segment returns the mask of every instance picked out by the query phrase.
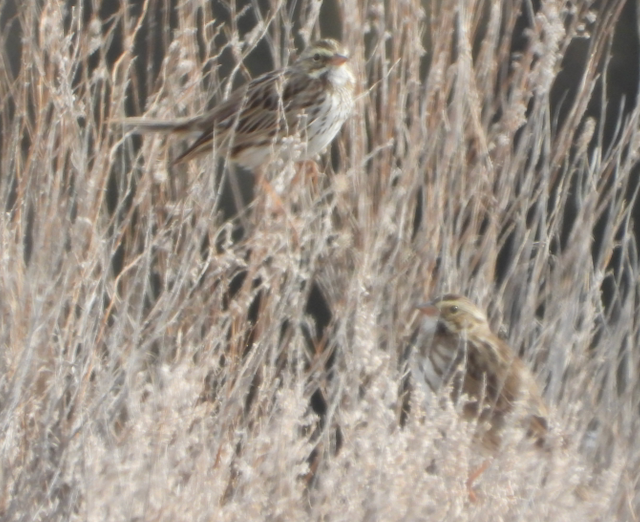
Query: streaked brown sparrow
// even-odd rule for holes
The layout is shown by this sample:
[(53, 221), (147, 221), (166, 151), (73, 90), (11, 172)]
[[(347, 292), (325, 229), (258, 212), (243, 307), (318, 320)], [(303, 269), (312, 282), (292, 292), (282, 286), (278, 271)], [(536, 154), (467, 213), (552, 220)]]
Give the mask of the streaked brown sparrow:
[(486, 448), (495, 449), (500, 446), (504, 427), (511, 418), (523, 427), (526, 434), (538, 446), (543, 446), (547, 429), (547, 410), (533, 375), (508, 344), (491, 331), (486, 315), (467, 298), (459, 295), (448, 294), (416, 307), (421, 313), (420, 324), (413, 341), (412, 374), (415, 384), (426, 386), (429, 393), (436, 393), (444, 386), (451, 386), (451, 398), (456, 402), (464, 398), (462, 407), (465, 417), (477, 420), (479, 438)]
[[(353, 109), (355, 78), (341, 45), (333, 39), (323, 39), (310, 44), (292, 65), (261, 76), (236, 90), (224, 101), (205, 114), (182, 119), (162, 120), (144, 118), (127, 118), (117, 123), (133, 127), (139, 132), (200, 133), (195, 141), (175, 162), (187, 161), (201, 154), (215, 151), (217, 155), (228, 158), (231, 162), (250, 169), (261, 167), (277, 156), (300, 161), (310, 159), (325, 149), (334, 138)], [(291, 146), (285, 146), (284, 140), (299, 136), (300, 146), (296, 151), (296, 157), (291, 157)]]

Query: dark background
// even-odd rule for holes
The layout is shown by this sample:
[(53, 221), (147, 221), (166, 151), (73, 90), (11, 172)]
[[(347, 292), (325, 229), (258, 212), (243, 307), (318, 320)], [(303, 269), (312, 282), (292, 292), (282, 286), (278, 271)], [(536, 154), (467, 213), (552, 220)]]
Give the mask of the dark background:
[[(640, 69), (640, 44), (638, 36), (637, 2), (628, 0), (614, 29), (614, 37), (611, 52), (612, 59), (606, 64), (601, 64), (601, 73), (606, 79), (606, 83), (600, 82), (590, 101), (587, 115), (599, 120), (603, 110), (602, 103), (605, 99), (603, 131), (605, 148), (615, 139), (616, 126), (621, 114), (625, 117), (635, 105), (638, 92)], [(149, 19), (140, 32), (135, 44), (139, 82), (131, 88), (126, 110), (128, 114), (139, 114), (144, 111), (144, 104), (148, 95), (155, 90), (156, 80), (172, 30), (177, 26), (175, 11), (176, 0), (152, 0), (148, 13)], [(572, 99), (577, 91), (589, 53), (589, 40), (585, 39), (573, 39), (562, 64), (562, 71), (555, 81), (552, 93), (552, 112), (557, 115), (560, 128)], [(115, 25), (112, 17), (123, 5), (117, 0), (105, 0), (98, 2), (87, 0), (83, 2), (68, 0), (67, 5), (67, 18), (71, 9), (81, 8), (87, 25), (97, 15), (103, 24), (103, 32), (110, 35), (108, 48), (101, 51), (111, 67), (124, 51), (122, 41), (122, 28)], [(0, 5), (0, 29), (7, 35), (5, 52), (13, 75), (17, 73), (21, 65), (22, 26), (25, 22), (20, 16), (21, 0), (4, 0)], [(340, 39), (342, 35), (339, 4), (334, 0), (325, 0), (320, 13), (320, 30), (322, 35)], [(269, 44), (263, 41), (250, 53), (245, 62), (248, 69), (254, 77), (275, 67)], [(268, 1), (239, 0), (235, 7), (237, 12), (248, 6), (248, 10), (237, 23), (241, 34), (249, 31), (256, 25), (255, 6), (266, 13), (268, 9)], [(525, 30), (533, 23), (526, 11), (521, 15), (512, 46), (515, 53), (526, 44)], [(214, 1), (210, 5), (218, 23), (229, 23), (231, 14), (228, 2)], [(233, 64), (230, 54), (221, 55), (219, 76), (223, 77)], [(299, 24), (294, 22), (288, 35), (298, 49), (302, 43), (298, 35)], [(425, 82), (428, 78), (430, 41), (426, 32), (424, 45), (427, 52), (424, 59)], [(140, 0), (126, 3), (132, 16), (138, 16), (144, 2)], [(300, 3), (290, 2), (289, 12), (293, 21), (299, 19)], [(97, 67), (101, 58), (97, 51), (85, 66), (89, 68)], [(565, 209), (568, 229), (575, 210), (569, 206)], [(592, 11), (607, 9), (607, 2), (595, 2)], [(640, 217), (640, 204), (635, 200), (634, 222)], [(225, 37), (221, 33), (215, 43), (221, 47), (225, 45)], [(109, 198), (112, 202), (119, 197), (114, 183), (114, 191)], [(640, 228), (634, 227), (636, 241), (640, 240)], [(599, 229), (596, 230), (594, 245), (599, 241)], [(539, 2), (532, 2), (534, 13), (539, 7)], [(424, 8), (429, 13), (430, 3), (425, 0)], [(13, 107), (16, 112), (24, 111), (25, 107)], [(243, 180), (250, 185), (250, 175)], [(607, 93), (602, 93), (602, 87), (606, 84)], [(245, 187), (250, 198), (251, 187)], [(233, 213), (233, 208), (229, 207), (226, 212)], [(100, 5), (97, 13), (94, 4)]]

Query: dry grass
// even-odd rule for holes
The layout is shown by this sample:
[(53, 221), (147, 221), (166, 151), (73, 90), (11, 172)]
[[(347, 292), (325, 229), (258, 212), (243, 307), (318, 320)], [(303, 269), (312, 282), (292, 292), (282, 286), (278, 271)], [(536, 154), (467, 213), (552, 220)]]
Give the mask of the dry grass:
[[(201, 111), (209, 97), (228, 94), (230, 73), (239, 81), (247, 75), (241, 61), (263, 36), (277, 66), (287, 61), (292, 36), (317, 34), (320, 3), (301, 0), (295, 10), (276, 0), (257, 17), (257, 4), (220, 19), (198, 2), (179, 2), (175, 9), (158, 0), (111, 12), (97, 0), (69, 10), (54, 0), (2, 1), (4, 28), (0, 72), (0, 344), (0, 517), (4, 520), (368, 520), (636, 520), (640, 515), (638, 292), (639, 267), (630, 210), (636, 195), (632, 175), (638, 163), (640, 106), (628, 107), (612, 144), (603, 143), (603, 115), (588, 119), (586, 111), (606, 60), (620, 1), (612, 0), (591, 21), (583, 3), (547, 0), (539, 12), (516, 0), (439, 2), (346, 0), (342, 4), (343, 32), (362, 86), (357, 108), (317, 183), (298, 176), (293, 165), (273, 164), (269, 176), (285, 207), (259, 189), (239, 220), (229, 219), (229, 177), (208, 160), (174, 168), (167, 161), (182, 143), (151, 137), (136, 142), (107, 124), (108, 118), (143, 112), (168, 117)], [(506, 325), (510, 341), (531, 364), (549, 402), (558, 450), (547, 460), (508, 445), (476, 483), (479, 501), (471, 503), (464, 482), (478, 459), (469, 443), (471, 429), (450, 406), (424, 409), (416, 391), (403, 418), (403, 355), (418, 300), (445, 291), (463, 292), (487, 308), (496, 327)], [(591, 58), (574, 94), (563, 101), (561, 122), (549, 99), (570, 42), (588, 37)], [(517, 55), (512, 50), (512, 36), (521, 11), (529, 24)], [(147, 43), (156, 51), (148, 60), (139, 52)], [(256, 29), (242, 33), (235, 20)]]

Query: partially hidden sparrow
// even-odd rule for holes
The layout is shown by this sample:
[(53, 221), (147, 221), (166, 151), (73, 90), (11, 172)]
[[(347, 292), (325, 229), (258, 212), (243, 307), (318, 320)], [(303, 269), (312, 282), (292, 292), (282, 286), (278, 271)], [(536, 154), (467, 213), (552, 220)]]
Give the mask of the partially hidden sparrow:
[(456, 403), (464, 398), (462, 409), (466, 418), (477, 420), (478, 428), (477, 436), (485, 448), (496, 450), (501, 444), (505, 426), (512, 421), (521, 426), (526, 437), (539, 447), (544, 447), (547, 430), (547, 409), (531, 372), (505, 341), (492, 332), (485, 314), (467, 298), (459, 295), (448, 294), (416, 307), (420, 313), (420, 323), (412, 344), (412, 376), (416, 385), (427, 387), (427, 393), (436, 393), (444, 386), (450, 386), (452, 400)]

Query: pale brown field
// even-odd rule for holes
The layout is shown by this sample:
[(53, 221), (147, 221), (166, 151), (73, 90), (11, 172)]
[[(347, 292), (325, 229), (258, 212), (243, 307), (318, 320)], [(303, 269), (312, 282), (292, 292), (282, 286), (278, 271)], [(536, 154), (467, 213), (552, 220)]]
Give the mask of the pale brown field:
[[(627, 99), (612, 143), (605, 142), (606, 64), (622, 0), (607, 1), (591, 14), (582, 1), (547, 0), (535, 13), (529, 2), (471, 0), (430, 2), (346, 0), (333, 10), (312, 0), (231, 9), (226, 2), (178, 2), (151, 0), (109, 10), (110, 2), (95, 0), (71, 9), (54, 0), (0, 0), (2, 50), (0, 79), (0, 520), (171, 521), (320, 520), (324, 521), (633, 520), (640, 518), (639, 264), (632, 220), (640, 149), (640, 104)], [(136, 113), (175, 118), (203, 110), (211, 96), (223, 97), (246, 78), (287, 62), (295, 44), (318, 33), (320, 25), (347, 45), (360, 82), (357, 108), (314, 178), (281, 161), (267, 167), (271, 193), (247, 187), (251, 173), (232, 172), (208, 158), (177, 167), (170, 164), (186, 141), (158, 136), (132, 137), (107, 121)], [(508, 443), (474, 485), (477, 500), (472, 502), (465, 482), (482, 459), (471, 441), (473, 428), (448, 402), (426, 408), (426, 398), (406, 385), (404, 357), (418, 302), (445, 291), (464, 293), (482, 306), (532, 368), (551, 411), (553, 454), (549, 459)], [(559, 107), (550, 98), (569, 45), (589, 46), (588, 66)], [(273, 64), (248, 55), (249, 74), (242, 61), (259, 42)], [(604, 103), (601, 115), (586, 112), (595, 95)], [(233, 217), (233, 203), (244, 206), (240, 216)], [(527, 29), (515, 25), (524, 10)]]

